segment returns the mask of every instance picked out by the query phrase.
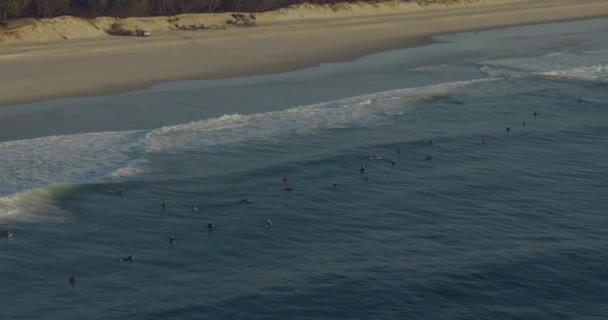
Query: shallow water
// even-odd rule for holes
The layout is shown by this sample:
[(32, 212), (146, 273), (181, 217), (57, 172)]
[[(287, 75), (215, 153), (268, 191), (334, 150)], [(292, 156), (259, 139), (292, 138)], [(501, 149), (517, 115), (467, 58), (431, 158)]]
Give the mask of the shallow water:
[[(440, 36), (433, 45), (366, 56), (351, 63), (330, 64), (290, 73), (214, 81), (172, 82), (134, 93), (107, 97), (58, 100), (0, 109), (0, 231), (13, 230), (15, 239), (0, 241), (0, 296), (2, 315), (8, 319), (184, 319), (201, 318), (292, 319), (605, 319), (608, 315), (607, 236), (608, 178), (608, 18)], [(282, 177), (287, 176), (292, 192), (283, 191)], [(136, 258), (133, 264), (117, 262), (129, 254)], [(367, 164), (366, 182), (358, 171), (363, 162)], [(369, 155), (383, 155), (386, 161), (370, 161)], [(74, 273), (77, 284), (72, 288), (66, 279)], [(218, 225), (211, 233), (205, 226), (208, 220)], [(169, 245), (169, 234), (175, 233), (176, 241)], [(191, 205), (199, 204), (200, 212), (192, 212)], [(238, 204), (245, 197), (252, 203)]]

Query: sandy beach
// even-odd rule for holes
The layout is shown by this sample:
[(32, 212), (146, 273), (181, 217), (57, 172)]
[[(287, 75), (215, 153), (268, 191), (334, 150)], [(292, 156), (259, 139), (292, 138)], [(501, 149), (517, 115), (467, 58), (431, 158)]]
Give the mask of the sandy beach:
[(150, 38), (99, 36), (90, 38), (55, 41), (20, 43), (0, 46), (0, 68), (3, 80), (0, 90), (0, 106), (6, 106), (54, 98), (111, 94), (125, 92), (167, 81), (193, 79), (211, 79), (287, 71), (316, 65), (326, 62), (348, 61), (366, 54), (417, 45), (430, 41), (432, 35), (510, 26), (608, 16), (608, 2), (601, 0), (576, 1), (572, 0), (520, 0), (493, 2), (468, 6), (416, 8), (412, 6), (402, 5), (368, 14), (316, 15), (313, 10), (304, 15), (272, 14), (260, 15), (258, 27), (249, 28), (230, 28), (223, 30), (181, 31), (176, 30), (155, 32)]

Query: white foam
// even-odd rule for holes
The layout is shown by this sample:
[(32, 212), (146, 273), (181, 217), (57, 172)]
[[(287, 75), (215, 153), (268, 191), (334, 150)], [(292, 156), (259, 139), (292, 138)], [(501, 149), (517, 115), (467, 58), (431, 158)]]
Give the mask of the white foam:
[(572, 52), (556, 52), (536, 57), (515, 58), (487, 61), (480, 63), (480, 70), (491, 77), (512, 78), (517, 78), (533, 76), (544, 76), (551, 77), (570, 78), (584, 80), (602, 80), (608, 78), (608, 72), (605, 70), (608, 65), (608, 53), (605, 49), (596, 51)]
[(419, 67), (407, 69), (406, 71), (422, 72), (426, 72), (431, 73), (445, 70), (449, 65), (447, 64), (440, 64), (438, 65), (434, 65)]
[(586, 80), (599, 80), (608, 79), (608, 65), (596, 65), (596, 66), (573, 68), (571, 69), (542, 72), (538, 73), (538, 75), (542, 76), (558, 78), (564, 78)]
[(65, 184), (61, 184), (42, 188), (36, 188), (0, 197), (0, 222), (15, 221), (32, 221), (36, 222), (47, 221), (62, 221), (61, 210), (54, 203), (54, 199), (59, 196), (66, 194), (72, 190), (73, 186)]
[(18, 216), (22, 219), (31, 216), (34, 212), (46, 214), (59, 211), (51, 204), (53, 196), (58, 195), (70, 185), (95, 182), (108, 177), (113, 173), (126, 175), (128, 172), (136, 170), (132, 166), (134, 156), (142, 153), (143, 147), (143, 132), (133, 131), (124, 132), (104, 132), (45, 137), (30, 139), (0, 142), (0, 182), (0, 218), (9, 218), (13, 219)]
[(234, 114), (172, 126), (163, 127), (152, 131), (146, 135), (146, 153), (175, 153), (191, 151), (226, 144), (259, 141), (273, 142), (284, 136), (295, 134), (307, 134), (322, 130), (375, 125), (396, 116), (402, 115), (409, 107), (415, 106), (417, 102), (428, 100), (434, 96), (441, 96), (460, 90), (465, 87), (483, 82), (492, 81), (496, 79), (479, 79), (467, 81), (459, 81), (414, 88), (406, 88), (381, 92), (338, 100), (296, 107), (287, 110), (247, 115)]
[(491, 66), (489, 65), (484, 65), (480, 67), (480, 71), (486, 73), (489, 77), (494, 78), (507, 78), (512, 76), (517, 73), (516, 71), (503, 69), (503, 68)]
[(307, 134), (323, 130), (377, 125), (401, 115), (421, 102), (461, 90), (469, 86), (496, 79), (479, 79), (468, 81), (450, 82), (415, 88), (405, 88), (297, 107), (286, 110), (246, 115), (233, 114), (145, 131), (103, 132), (44, 137), (24, 140), (0, 142), (0, 182), (0, 217), (28, 216), (33, 212), (56, 212), (52, 205), (52, 198), (59, 194), (54, 185), (61, 184), (74, 185), (101, 181), (108, 178), (121, 179), (136, 176), (146, 170), (146, 153), (179, 153), (233, 143), (257, 141), (275, 142), (289, 135)]
[(124, 178), (131, 177), (142, 174), (147, 170), (146, 165), (148, 161), (144, 159), (140, 159), (131, 163), (130, 163), (123, 167), (117, 169), (111, 173), (110, 172), (110, 177), (115, 178)]
[(0, 181), (4, 181), (0, 187), (0, 194), (7, 194), (59, 183), (77, 183), (90, 182), (102, 177), (132, 161), (133, 154), (141, 153), (142, 147), (142, 133), (134, 131), (126, 132), (106, 132), (44, 137), (24, 140), (9, 141), (0, 143)]

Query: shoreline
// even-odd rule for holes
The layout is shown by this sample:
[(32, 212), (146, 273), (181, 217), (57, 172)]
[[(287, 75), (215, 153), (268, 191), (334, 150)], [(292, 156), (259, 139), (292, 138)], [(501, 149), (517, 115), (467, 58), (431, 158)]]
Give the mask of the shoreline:
[(64, 41), (0, 46), (0, 69), (7, 79), (0, 88), (0, 106), (11, 106), (62, 98), (113, 95), (144, 89), (157, 84), (175, 81), (220, 79), (286, 72), (317, 66), (323, 63), (348, 62), (366, 55), (391, 50), (421, 46), (431, 43), (433, 37), (438, 35), (487, 30), (507, 27), (608, 17), (608, 3), (596, 0), (583, 4), (570, 0), (518, 0), (466, 6), (425, 8), (414, 10), (399, 10), (395, 13), (383, 13), (354, 16), (324, 17), (313, 19), (289, 19), (261, 22), (258, 27), (207, 31), (166, 31), (155, 33), (151, 38), (117, 37), (90, 38)]

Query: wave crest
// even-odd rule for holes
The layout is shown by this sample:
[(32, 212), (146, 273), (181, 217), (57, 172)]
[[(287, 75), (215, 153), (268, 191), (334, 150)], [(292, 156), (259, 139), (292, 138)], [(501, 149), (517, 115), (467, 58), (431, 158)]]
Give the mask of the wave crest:
[(444, 97), (465, 87), (482, 82), (492, 81), (496, 79), (477, 79), (476, 80), (449, 82), (422, 87), (398, 89), (366, 95), (302, 106), (280, 111), (252, 114), (248, 115), (236, 114), (224, 115), (220, 117), (159, 128), (148, 133), (145, 138), (146, 153), (174, 153), (190, 151), (224, 144), (257, 141), (275, 142), (279, 137), (294, 134), (306, 134), (320, 130), (339, 129), (352, 127), (377, 125), (390, 118), (401, 115), (409, 108), (421, 103)]
[(72, 192), (75, 187), (68, 184), (58, 184), (52, 186), (32, 189), (0, 197), (0, 221), (5, 222), (19, 221), (22, 222), (39, 222), (44, 221), (61, 222), (63, 219), (62, 210), (55, 205), (55, 200)]
[(544, 77), (573, 79), (594, 81), (608, 79), (608, 63), (607, 52), (602, 50), (576, 53), (556, 52), (537, 57), (516, 58), (487, 61), (480, 63), (480, 70), (491, 77), (508, 78)]

